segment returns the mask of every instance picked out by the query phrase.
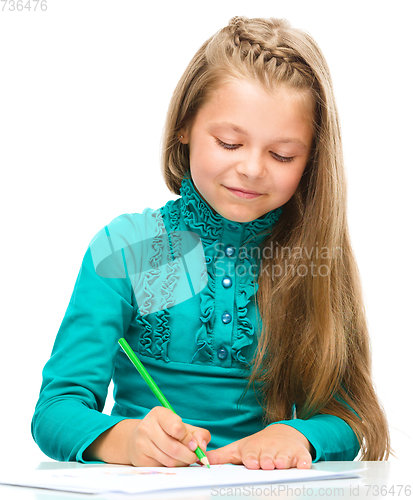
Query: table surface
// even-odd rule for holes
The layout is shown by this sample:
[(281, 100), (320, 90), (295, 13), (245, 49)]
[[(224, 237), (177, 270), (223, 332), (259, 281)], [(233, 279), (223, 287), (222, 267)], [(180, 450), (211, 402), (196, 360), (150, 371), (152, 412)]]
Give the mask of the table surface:
[[(312, 469), (335, 471), (362, 469), (360, 478), (339, 479), (278, 484), (246, 487), (201, 488), (140, 495), (118, 494), (111, 494), (97, 495), (63, 492), (34, 488), (0, 485), (0, 499), (9, 500), (99, 500), (104, 499), (111, 500), (162, 499), (209, 500), (215, 498), (237, 498), (241, 499), (270, 498), (306, 499), (313, 498), (361, 499), (374, 498), (387, 498), (391, 499), (406, 498), (413, 500), (413, 494), (412, 490), (413, 476), (410, 464), (405, 461), (393, 461), (389, 462), (319, 462), (312, 465)], [(51, 461), (39, 463), (32, 468), (43, 469), (82, 468), (86, 465), (73, 462), (55, 462)]]

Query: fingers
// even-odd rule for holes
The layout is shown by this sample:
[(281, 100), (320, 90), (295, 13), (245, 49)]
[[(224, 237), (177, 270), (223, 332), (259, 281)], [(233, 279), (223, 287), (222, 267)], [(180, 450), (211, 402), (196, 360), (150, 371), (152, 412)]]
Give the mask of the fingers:
[(199, 445), (206, 451), (206, 445), (209, 441), (211, 437), (208, 430), (184, 424), (181, 418), (170, 410), (160, 407), (156, 407), (148, 413), (146, 417), (141, 421), (138, 431), (138, 438), (135, 444), (137, 458), (135, 465), (176, 467), (185, 466), (197, 462), (198, 458), (194, 452)]
[[(183, 423), (181, 418), (174, 414), (174, 418), (170, 418), (168, 414), (164, 413), (163, 412), (159, 419), (160, 426), (164, 429), (164, 431), (174, 439), (180, 442), (193, 452), (199, 447), (205, 451), (208, 444), (211, 438), (211, 434), (208, 430)], [(191, 464), (197, 459), (192, 459)]]
[(259, 457), (260, 468), (266, 470), (279, 469), (298, 468), (307, 469), (311, 468), (312, 460), (310, 455), (305, 451), (293, 453), (293, 452), (289, 453), (285, 451), (281, 451), (275, 454), (268, 453), (262, 453)]
[[(256, 441), (248, 439), (240, 442), (239, 453), (240, 462), (232, 461), (230, 463), (243, 463), (249, 469), (255, 470), (260, 469), (266, 470), (296, 468), (307, 469), (311, 468), (312, 460), (310, 453), (303, 447), (292, 444), (278, 448), (274, 446), (268, 447), (267, 443), (259, 443)], [(220, 454), (224, 448), (215, 451)]]
[(274, 462), (274, 468), (281, 469), (285, 469), (293, 467), (297, 466), (296, 465), (296, 459), (295, 457), (291, 457), (289, 454), (285, 453), (280, 453), (275, 457)]
[(300, 469), (311, 469), (312, 459), (311, 455), (309, 456), (302, 456), (298, 458), (296, 467)]
[(252, 449), (245, 448), (237, 449), (232, 442), (231, 445), (207, 452), (207, 456), (211, 465), (228, 463), (237, 464), (243, 464), (249, 469), (256, 470), (261, 469), (265, 470), (284, 469), (295, 467), (303, 469), (307, 469), (311, 468), (312, 459), (310, 455), (306, 450), (296, 453), (288, 453), (283, 451), (277, 452), (264, 451), (256, 448)]
[[(187, 462), (188, 454), (190, 458), (193, 454), (181, 443), (175, 440), (162, 429), (157, 419), (159, 415), (156, 412), (150, 413), (139, 423), (134, 441), (131, 444), (131, 451), (130, 455), (132, 464), (136, 466), (159, 466), (176, 467), (188, 465), (191, 461)], [(180, 454), (177, 450), (178, 446), (183, 448)], [(185, 451), (187, 451), (187, 455), (185, 457)]]
[(196, 455), (189, 449), (188, 445), (191, 436), (185, 433), (186, 444), (170, 436), (161, 426), (155, 429), (152, 438), (157, 448), (155, 451), (154, 456), (158, 461), (160, 456), (163, 464), (168, 467), (174, 467), (185, 466), (198, 460)]
[(180, 417), (171, 411), (161, 407), (156, 407), (149, 413), (154, 413), (161, 428), (170, 436), (176, 440), (188, 444), (192, 436), (190, 432), (188, 427), (185, 425)]
[(231, 463), (232, 464), (243, 464), (239, 450), (239, 444), (243, 440), (232, 443), (228, 445), (215, 450), (210, 451), (206, 453), (208, 459), (211, 465)]
[(192, 434), (193, 438), (200, 447), (205, 453), (207, 446), (211, 439), (211, 435), (209, 431), (206, 429), (198, 427), (193, 426), (189, 424), (186, 424), (187, 427)]
[(176, 466), (187, 465), (196, 462), (198, 459), (194, 452), (198, 445), (196, 442), (192, 452), (189, 447), (189, 443), (194, 440), (192, 434), (189, 429), (179, 416), (169, 410), (159, 407), (152, 410), (156, 418), (156, 424), (153, 429), (152, 439), (158, 449), (155, 452), (155, 457), (158, 456), (162, 457), (163, 463), (167, 466)]
[(294, 467), (302, 469), (311, 469), (312, 459), (309, 453), (301, 453), (303, 454), (293, 456), (283, 453), (279, 453), (276, 457), (274, 461), (275, 468), (282, 469)]
[(241, 450), (241, 459), (243, 464), (249, 469), (257, 470), (255, 469), (272, 470), (275, 468), (275, 459), (276, 455), (272, 452), (268, 450), (264, 450), (259, 448), (252, 442), (246, 441), (244, 445)]

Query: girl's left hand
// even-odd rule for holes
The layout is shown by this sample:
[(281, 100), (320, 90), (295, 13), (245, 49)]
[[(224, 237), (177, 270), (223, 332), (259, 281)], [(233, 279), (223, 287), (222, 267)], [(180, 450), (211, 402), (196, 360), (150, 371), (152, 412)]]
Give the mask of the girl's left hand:
[(293, 468), (307, 469), (311, 468), (312, 458), (310, 452), (310, 443), (304, 435), (292, 427), (284, 424), (274, 424), (259, 432), (247, 437), (215, 450), (209, 451), (206, 454), (211, 465), (228, 463), (237, 464), (243, 464), (249, 469), (267, 469), (265, 470)]

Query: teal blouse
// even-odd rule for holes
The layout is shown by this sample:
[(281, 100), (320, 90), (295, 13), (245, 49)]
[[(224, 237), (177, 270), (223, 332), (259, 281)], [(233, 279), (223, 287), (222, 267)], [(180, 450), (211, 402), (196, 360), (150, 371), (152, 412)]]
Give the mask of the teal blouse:
[[(140, 214), (123, 214), (103, 228), (92, 240), (85, 254), (68, 307), (57, 335), (51, 356), (43, 369), (43, 380), (32, 423), (32, 435), (44, 453), (56, 460), (85, 462), (84, 451), (102, 433), (124, 419), (142, 419), (158, 402), (141, 377), (117, 344), (119, 338), (124, 337), (139, 357), (183, 421), (210, 430), (212, 438), (207, 449), (219, 448), (265, 428), (259, 390), (245, 392), (261, 325), (255, 300), (260, 255), (257, 250), (282, 213), (281, 207), (251, 222), (241, 223), (230, 221), (214, 213), (198, 194), (189, 176), (182, 181), (181, 197), (156, 210), (147, 208)], [(319, 414), (307, 420), (293, 418), (279, 422), (295, 428), (307, 437), (313, 448), (313, 460), (353, 460), (360, 449), (354, 432), (346, 422), (336, 416)], [(110, 416), (102, 413), (111, 378), (114, 384), (114, 405)]]

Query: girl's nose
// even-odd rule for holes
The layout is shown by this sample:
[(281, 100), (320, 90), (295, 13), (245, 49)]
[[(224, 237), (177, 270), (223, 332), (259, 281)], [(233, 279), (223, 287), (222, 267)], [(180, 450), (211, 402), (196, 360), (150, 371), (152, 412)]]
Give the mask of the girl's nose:
[(244, 175), (252, 179), (262, 177), (264, 176), (265, 168), (265, 161), (260, 152), (252, 152), (251, 154), (247, 155), (238, 162), (236, 169), (240, 175)]

